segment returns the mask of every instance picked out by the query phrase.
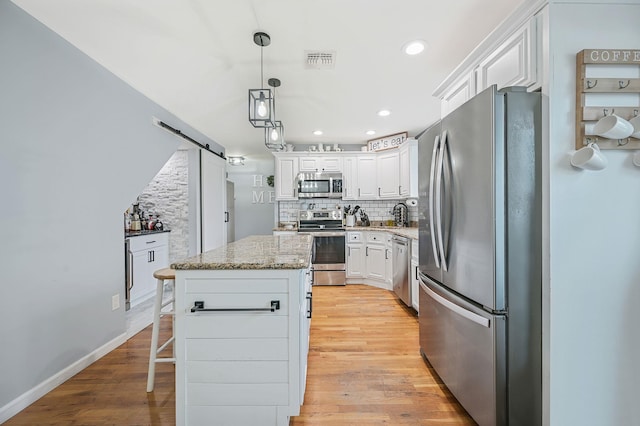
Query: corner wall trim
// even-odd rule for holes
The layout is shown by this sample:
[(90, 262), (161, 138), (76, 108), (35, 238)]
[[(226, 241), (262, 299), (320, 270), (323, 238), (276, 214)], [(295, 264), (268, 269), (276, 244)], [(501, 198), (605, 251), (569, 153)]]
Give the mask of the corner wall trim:
[(4, 406), (0, 408), (0, 424), (3, 423), (55, 388), (116, 348), (126, 342), (127, 336), (125, 332), (80, 359), (21, 395), (16, 398)]

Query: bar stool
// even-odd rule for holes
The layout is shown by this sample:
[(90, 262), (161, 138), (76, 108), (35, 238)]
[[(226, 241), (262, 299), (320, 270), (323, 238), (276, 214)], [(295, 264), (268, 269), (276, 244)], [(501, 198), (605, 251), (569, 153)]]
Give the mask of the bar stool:
[[(147, 392), (152, 392), (154, 387), (155, 369), (155, 364), (162, 362), (171, 362), (175, 363), (175, 346), (172, 357), (158, 357), (158, 355), (170, 344), (174, 341), (173, 330), (175, 323), (175, 270), (168, 268), (164, 268), (154, 272), (153, 276), (157, 279), (157, 286), (155, 302), (151, 344), (150, 351), (147, 386)], [(160, 324), (160, 317), (170, 314), (173, 318), (172, 325), (172, 336), (158, 348), (158, 343)], [(168, 283), (171, 287), (171, 295), (169, 299), (163, 302), (164, 286)], [(168, 311), (162, 311), (162, 309), (171, 303), (171, 309)]]

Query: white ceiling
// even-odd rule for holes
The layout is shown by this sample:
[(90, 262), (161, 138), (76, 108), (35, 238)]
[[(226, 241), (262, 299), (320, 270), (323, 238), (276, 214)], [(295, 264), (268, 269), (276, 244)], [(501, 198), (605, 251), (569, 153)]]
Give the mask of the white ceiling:
[[(284, 122), (288, 143), (365, 143), (367, 139), (405, 131), (413, 136), (439, 117), (439, 103), (431, 95), (440, 82), (502, 21), (521, 4), (522, 0), (186, 0), (133, 1), (129, 0), (12, 0), (19, 6), (135, 88), (180, 118), (225, 147), (228, 155), (244, 155), (250, 158), (264, 158), (270, 155), (263, 142), (263, 131), (252, 127), (248, 121), (248, 88), (267, 87), (266, 80), (272, 76), (283, 81), (276, 93), (278, 119)], [(305, 69), (305, 51), (331, 50), (336, 52), (335, 68), (331, 70)], [(264, 84), (260, 80), (260, 48), (252, 41), (255, 31), (263, 31), (271, 35), (271, 45), (264, 48)], [(411, 57), (401, 52), (402, 45), (413, 39), (423, 39), (430, 45), (422, 54)], [(375, 112), (384, 108), (392, 110), (390, 117), (379, 117)], [(376, 136), (366, 136), (365, 130), (376, 130)], [(319, 137), (312, 134), (317, 128), (325, 133)]]

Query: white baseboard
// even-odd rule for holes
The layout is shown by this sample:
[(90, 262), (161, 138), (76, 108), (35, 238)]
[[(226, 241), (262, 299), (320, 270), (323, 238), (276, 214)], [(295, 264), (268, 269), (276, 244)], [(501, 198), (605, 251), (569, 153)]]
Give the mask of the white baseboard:
[(67, 367), (59, 372), (13, 400), (4, 406), (0, 408), (0, 424), (6, 421), (70, 378), (127, 341), (127, 333), (123, 333)]

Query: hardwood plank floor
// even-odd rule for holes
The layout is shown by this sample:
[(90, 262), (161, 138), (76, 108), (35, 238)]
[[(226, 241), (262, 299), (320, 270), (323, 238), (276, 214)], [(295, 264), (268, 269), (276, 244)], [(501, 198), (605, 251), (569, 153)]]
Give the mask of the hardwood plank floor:
[[(344, 287), (315, 286), (313, 290), (313, 311), (307, 389), (301, 415), (291, 419), (290, 426), (315, 425), (471, 425), (475, 424), (422, 359), (419, 353), (417, 317), (388, 291), (362, 285), (351, 285)], [(42, 398), (5, 423), (7, 425), (175, 425), (174, 368), (172, 364), (157, 364), (154, 392), (146, 394), (146, 379), (151, 328), (147, 327), (125, 343)], [(161, 338), (166, 338), (170, 330), (170, 318), (163, 318)]]

